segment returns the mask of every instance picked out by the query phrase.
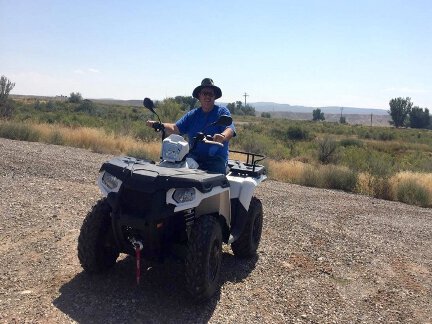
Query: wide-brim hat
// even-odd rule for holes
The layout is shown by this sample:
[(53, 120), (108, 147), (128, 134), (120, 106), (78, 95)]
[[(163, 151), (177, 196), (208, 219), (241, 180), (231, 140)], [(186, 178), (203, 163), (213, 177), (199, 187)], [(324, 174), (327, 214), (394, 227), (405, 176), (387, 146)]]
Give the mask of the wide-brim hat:
[(217, 99), (221, 97), (222, 96), (222, 92), (220, 88), (214, 85), (214, 83), (212, 79), (210, 78), (207, 78), (203, 79), (200, 86), (198, 86), (194, 89), (192, 94), (194, 98), (199, 99), (199, 95), (201, 90), (204, 88), (211, 88), (214, 90), (215, 94), (215, 99)]

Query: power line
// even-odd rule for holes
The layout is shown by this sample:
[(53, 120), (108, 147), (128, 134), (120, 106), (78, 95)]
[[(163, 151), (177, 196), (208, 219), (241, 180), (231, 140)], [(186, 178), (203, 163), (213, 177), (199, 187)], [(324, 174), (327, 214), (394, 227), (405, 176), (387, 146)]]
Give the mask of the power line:
[(243, 96), (245, 97), (245, 108), (246, 106), (246, 97), (249, 96), (246, 92), (245, 92)]

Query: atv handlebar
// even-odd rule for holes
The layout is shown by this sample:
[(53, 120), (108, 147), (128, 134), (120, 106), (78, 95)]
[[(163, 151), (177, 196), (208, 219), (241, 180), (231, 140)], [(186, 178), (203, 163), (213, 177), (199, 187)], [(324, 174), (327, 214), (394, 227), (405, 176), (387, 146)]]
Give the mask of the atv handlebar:
[(194, 138), (193, 146), (191, 150), (193, 150), (196, 146), (198, 142), (202, 142), (206, 144), (212, 144), (220, 146), (223, 146), (223, 144), (219, 142), (217, 142), (213, 140), (213, 136), (209, 135), (205, 135), (204, 133), (200, 132), (198, 132), (196, 136)]

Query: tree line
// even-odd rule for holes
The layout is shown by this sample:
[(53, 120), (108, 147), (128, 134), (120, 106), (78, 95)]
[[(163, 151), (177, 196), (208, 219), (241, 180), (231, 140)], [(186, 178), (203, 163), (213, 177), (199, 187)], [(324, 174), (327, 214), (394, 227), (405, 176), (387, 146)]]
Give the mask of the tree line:
[[(395, 126), (396, 128), (403, 127), (407, 127), (421, 129), (432, 129), (432, 125), (429, 110), (428, 108), (422, 108), (413, 105), (410, 97), (403, 98), (399, 96), (398, 98), (394, 98), (389, 101), (390, 110), (388, 112), (391, 118), (390, 124)], [(322, 110), (318, 108), (312, 111), (312, 121), (324, 121), (325, 119), (324, 112), (320, 111)], [(344, 116), (340, 116), (340, 123), (343, 124), (347, 122)]]
[(388, 112), (393, 120), (389, 122), (397, 128), (402, 127), (421, 128), (425, 129), (428, 128), (432, 128), (430, 116), (428, 108), (422, 108), (413, 105), (410, 97), (403, 98), (401, 97), (391, 99), (389, 103), (390, 109)]

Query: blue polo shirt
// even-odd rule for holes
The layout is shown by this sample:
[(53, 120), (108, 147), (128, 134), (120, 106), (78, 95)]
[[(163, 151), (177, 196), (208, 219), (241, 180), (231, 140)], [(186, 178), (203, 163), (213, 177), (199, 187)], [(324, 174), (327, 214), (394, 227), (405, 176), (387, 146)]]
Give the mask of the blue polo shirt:
[[(176, 123), (181, 135), (187, 134), (190, 147), (191, 149), (193, 146), (194, 138), (198, 132), (202, 132), (206, 135), (210, 135), (212, 136), (217, 133), (221, 133), (228, 127), (234, 131), (234, 137), (235, 135), (235, 128), (233, 123), (229, 126), (208, 126), (212, 123), (218, 120), (219, 116), (224, 115), (231, 116), (229, 110), (225, 107), (215, 105), (211, 111), (207, 113), (204, 112), (201, 107), (193, 109), (180, 118)], [(198, 156), (201, 159), (213, 156), (220, 156), (227, 161), (228, 159), (228, 142), (224, 142), (224, 147), (202, 143), (201, 141), (191, 153)]]

